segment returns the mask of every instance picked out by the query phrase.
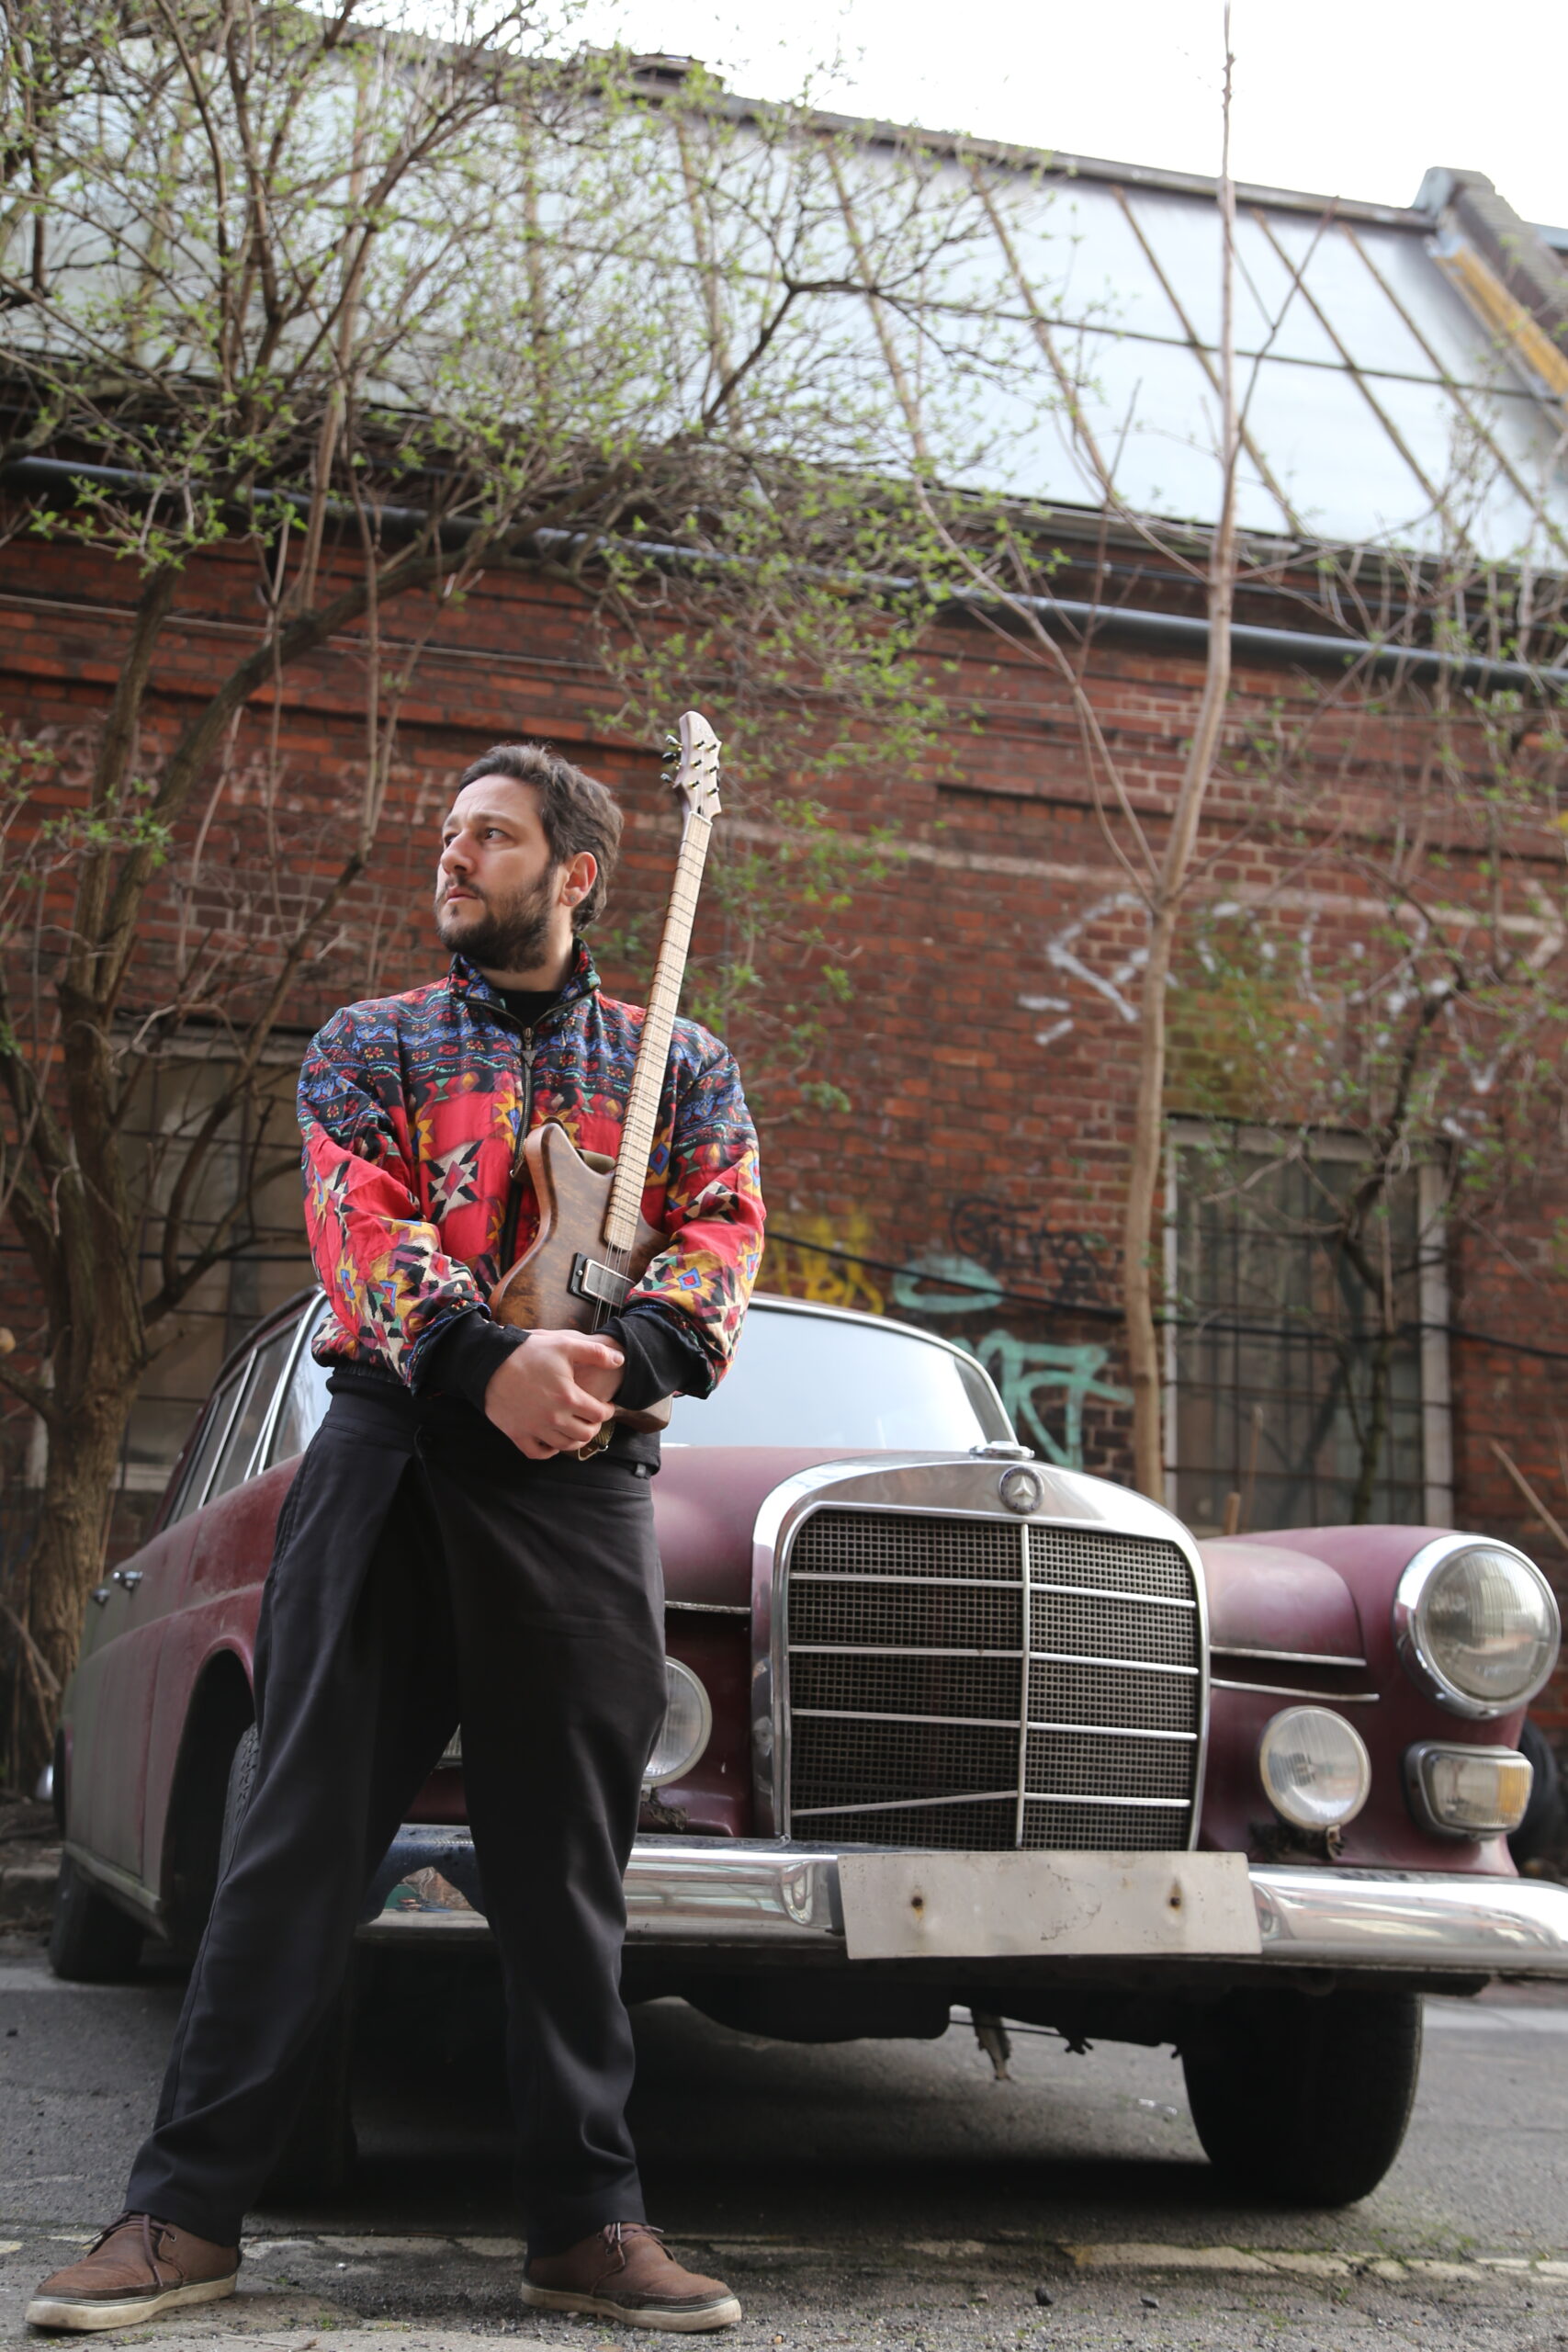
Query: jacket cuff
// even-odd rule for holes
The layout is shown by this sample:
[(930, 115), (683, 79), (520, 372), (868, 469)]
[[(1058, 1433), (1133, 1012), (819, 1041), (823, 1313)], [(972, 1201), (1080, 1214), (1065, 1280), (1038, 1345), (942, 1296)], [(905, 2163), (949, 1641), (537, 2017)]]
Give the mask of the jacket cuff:
[(422, 1396), (437, 1390), (459, 1396), (483, 1413), (486, 1390), (492, 1376), (505, 1358), (530, 1336), (525, 1330), (496, 1323), (483, 1308), (475, 1307), (456, 1317), (423, 1352), (415, 1391)]
[(713, 1389), (713, 1370), (699, 1341), (653, 1305), (637, 1305), (610, 1318), (596, 1336), (611, 1340), (622, 1350), (626, 1362), (615, 1402), (637, 1410), (674, 1393), (704, 1397)]

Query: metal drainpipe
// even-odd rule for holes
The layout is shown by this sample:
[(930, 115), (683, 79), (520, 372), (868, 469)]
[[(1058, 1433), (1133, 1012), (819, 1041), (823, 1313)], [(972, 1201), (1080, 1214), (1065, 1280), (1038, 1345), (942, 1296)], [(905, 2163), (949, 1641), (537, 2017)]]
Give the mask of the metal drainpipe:
[[(1367, 658), (1375, 671), (1403, 677), (1449, 676), (1483, 691), (1517, 686), (1538, 695), (1568, 694), (1568, 669), (1458, 655), (1431, 648), (1411, 648), (1367, 639), (1234, 622), (1231, 639), (1235, 653), (1266, 662), (1339, 668)], [(1205, 617), (1062, 598), (993, 598), (977, 590), (964, 590), (945, 600), (942, 610), (1005, 609), (1009, 604), (1102, 636), (1132, 639), (1201, 654), (1207, 647), (1210, 627)], [(0, 487), (66, 490), (73, 480), (84, 480), (107, 488), (153, 491), (164, 485), (131, 469), (31, 456), (0, 467)], [(706, 550), (641, 539), (624, 543), (628, 550), (671, 566), (727, 569), (741, 560)], [(920, 585), (914, 576), (869, 575), (840, 583), (874, 593), (908, 595)], [(386, 504), (378, 511), (383, 526), (417, 530), (430, 519), (426, 510)], [(305, 507), (310, 502), (307, 492), (263, 489), (254, 493), (257, 503)], [(443, 539), (460, 546), (480, 527), (470, 518), (454, 517), (441, 526)], [(543, 530), (534, 535), (542, 545), (567, 551), (594, 535)], [(347, 502), (331, 501), (329, 510), (349, 518), (355, 512)], [(813, 578), (839, 578), (818, 567), (804, 567)]]

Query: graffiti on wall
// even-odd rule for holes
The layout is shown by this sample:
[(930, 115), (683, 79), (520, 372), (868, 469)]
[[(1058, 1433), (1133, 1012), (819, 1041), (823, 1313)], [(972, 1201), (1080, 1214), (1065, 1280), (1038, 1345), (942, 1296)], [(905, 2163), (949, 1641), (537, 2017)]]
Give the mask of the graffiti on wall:
[[(1084, 1408), (1090, 1398), (1129, 1408), (1132, 1392), (1102, 1377), (1111, 1351), (1095, 1343), (1069, 1344), (1022, 1338), (1001, 1325), (975, 1338), (951, 1334), (991, 1375), (1021, 1436), (1046, 1459), (1066, 1468), (1084, 1467)], [(937, 1250), (923, 1255), (892, 1276), (891, 1297), (895, 1310), (926, 1319), (975, 1314), (982, 1319), (1004, 1307), (1006, 1293), (993, 1273), (973, 1257)], [(1047, 1423), (1046, 1413), (1062, 1417), (1059, 1437)]]
[(796, 1219), (800, 1231), (786, 1239), (770, 1233), (765, 1243), (764, 1280), (768, 1287), (820, 1305), (854, 1308), (881, 1316), (888, 1312), (886, 1295), (864, 1261), (874, 1253), (869, 1222), (863, 1213), (835, 1223), (821, 1216)]
[(901, 1316), (936, 1328), (976, 1359), (992, 1378), (1021, 1438), (1044, 1458), (1063, 1467), (1083, 1469), (1086, 1407), (1094, 1402), (1124, 1408), (1131, 1406), (1131, 1392), (1105, 1378), (1110, 1347), (1033, 1337), (1009, 1327), (1021, 1318), (1038, 1322), (1040, 1310), (1107, 1306), (1111, 1288), (1095, 1237), (1055, 1227), (1041, 1212), (992, 1196), (970, 1193), (954, 1202), (948, 1219), (950, 1247), (932, 1250), (898, 1267), (882, 1265), (871, 1220), (863, 1211), (834, 1221), (821, 1216), (799, 1218), (788, 1237), (773, 1232), (766, 1241), (766, 1286), (821, 1305)]
[(1045, 1294), (1047, 1304), (1064, 1309), (1084, 1305), (1104, 1306), (1110, 1303), (1105, 1271), (1096, 1239), (1081, 1231), (1059, 1229), (1043, 1212), (990, 1195), (971, 1193), (955, 1200), (949, 1216), (949, 1237), (957, 1254), (979, 1261), (994, 1276), (1007, 1272), (1026, 1277), (1030, 1288)]

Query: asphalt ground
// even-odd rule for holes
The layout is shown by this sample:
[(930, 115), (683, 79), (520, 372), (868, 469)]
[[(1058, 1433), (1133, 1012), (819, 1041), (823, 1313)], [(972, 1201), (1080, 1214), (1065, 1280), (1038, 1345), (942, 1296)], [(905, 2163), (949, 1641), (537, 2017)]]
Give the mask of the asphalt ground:
[[(1170, 2053), (1103, 2045), (1078, 2058), (1048, 2036), (1018, 2031), (1006, 2083), (961, 2024), (938, 2043), (781, 2044), (728, 2030), (670, 2001), (640, 2009), (636, 2120), (653, 2214), (693, 2264), (728, 2277), (747, 2308), (728, 2343), (766, 2352), (1014, 2352), (1094, 2346), (1276, 2347), (1285, 2352), (1400, 2346), (1505, 2352), (1568, 2342), (1568, 1994), (1536, 1987), (1428, 2004), (1427, 2056), (1416, 2113), (1402, 2159), (1375, 2196), (1337, 2214), (1236, 2202), (1221, 2191), (1200, 2152)], [(523, 2313), (493, 1980), (470, 1964), (383, 1984), (367, 2020), (355, 2088), (362, 2155), (352, 2189), (325, 2207), (253, 2215), (241, 2292), (232, 2301), (100, 2341), (164, 2341), (186, 2352), (244, 2334), (290, 2352), (333, 2341), (333, 2352), (453, 2352), (501, 2335), (581, 2352), (651, 2340), (602, 2323)], [(38, 1937), (0, 1941), (0, 2341), (19, 2339), (27, 2292), (118, 2210), (126, 2166), (152, 2108), (180, 1996), (178, 1974), (152, 1965), (132, 1985), (70, 1988), (50, 1977)]]

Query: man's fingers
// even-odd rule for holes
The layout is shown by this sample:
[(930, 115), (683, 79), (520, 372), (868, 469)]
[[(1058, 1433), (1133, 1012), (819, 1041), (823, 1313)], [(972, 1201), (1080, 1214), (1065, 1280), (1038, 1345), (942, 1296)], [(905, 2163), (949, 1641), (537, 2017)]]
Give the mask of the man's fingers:
[(561, 1351), (572, 1359), (585, 1363), (610, 1368), (620, 1368), (625, 1361), (623, 1352), (611, 1342), (586, 1335), (569, 1334), (564, 1336), (559, 1344)]

